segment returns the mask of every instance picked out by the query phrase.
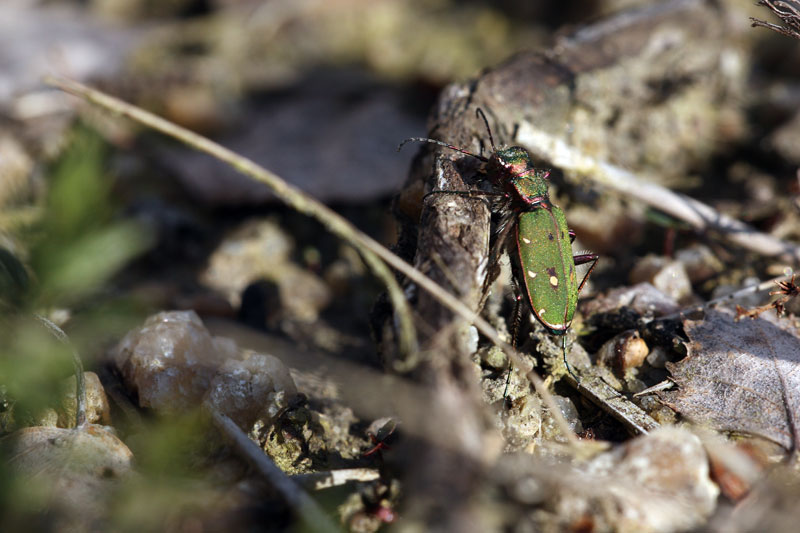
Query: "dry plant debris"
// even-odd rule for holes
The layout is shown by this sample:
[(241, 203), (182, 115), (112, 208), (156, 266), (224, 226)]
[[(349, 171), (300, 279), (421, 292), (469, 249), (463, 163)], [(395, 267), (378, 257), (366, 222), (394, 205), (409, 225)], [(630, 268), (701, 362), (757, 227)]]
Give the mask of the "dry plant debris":
[(795, 274), (792, 274), (790, 279), (775, 282), (779, 289), (768, 294), (771, 296), (779, 296), (773, 302), (750, 309), (746, 309), (738, 305), (736, 307), (736, 313), (737, 319), (745, 317), (752, 318), (756, 318), (762, 313), (771, 309), (775, 309), (777, 315), (780, 316), (785, 312), (785, 305), (800, 294), (800, 288), (795, 282)]
[(784, 26), (751, 17), (752, 26), (757, 26), (764, 27), (786, 36), (800, 39), (800, 2), (789, 0), (758, 0), (757, 5), (765, 7), (774, 13), (783, 22)]
[(676, 363), (668, 363), (667, 367), (678, 386), (676, 390), (660, 392), (659, 396), (670, 406), (685, 416), (702, 424), (709, 424), (718, 430), (756, 435), (773, 441), (788, 449), (797, 448), (797, 428), (796, 415), (800, 410), (800, 376), (797, 372), (797, 366), (800, 361), (800, 343), (794, 323), (786, 319), (771, 321), (761, 319), (736, 321), (732, 312), (710, 310), (701, 320), (686, 319), (683, 325), (690, 340), (688, 357)]
[[(440, 196), (421, 201), (425, 187), (471, 188), (475, 177), (460, 159), (420, 156), (405, 202), (407, 219), (397, 251), (416, 271), (340, 221), (325, 226), (341, 237), (355, 239), (370, 267), (395, 281), (379, 258), (408, 275), (394, 291), (395, 308), (382, 317), (383, 364), (404, 377), (382, 375), (376, 370), (312, 361), (316, 390), (309, 369), (301, 370), (304, 342), (289, 343), (280, 360), (263, 354), (243, 355), (232, 342), (213, 337), (194, 313), (162, 313), (127, 335), (114, 354), (116, 366), (145, 422), (202, 406), (300, 519), (320, 513), (306, 525), (312, 530), (328, 523), (335, 504), (320, 510), (303, 491), (345, 484), (353, 506), (339, 515), (353, 531), (371, 531), (396, 518), (406, 530), (676, 531), (709, 527), (719, 491), (732, 500), (745, 499), (763, 473), (744, 478), (723, 460), (709, 476), (708, 445), (685, 428), (659, 428), (677, 416), (652, 396), (630, 399), (629, 394), (672, 372), (678, 388), (659, 395), (682, 415), (724, 430), (759, 435), (790, 449), (796, 447), (794, 377), (797, 336), (789, 321), (737, 321), (727, 312), (709, 311), (703, 319), (663, 318), (712, 290), (698, 285), (744, 269), (727, 261), (724, 248), (708, 229), (725, 230), (740, 246), (770, 255), (777, 249), (797, 254), (795, 246), (761, 218), (747, 218), (771, 202), (737, 215), (773, 241), (769, 248), (753, 246), (755, 234), (686, 197), (670, 194), (726, 146), (750, 143), (748, 85), (752, 60), (724, 3), (693, 0), (662, 2), (574, 32), (544, 54), (522, 53), (468, 83), (447, 88), (433, 117), (436, 138), (455, 139), (476, 151), (481, 143), (465, 114), (483, 106), (505, 140), (538, 146), (542, 164), (560, 168), (568, 178), (552, 194), (588, 209), (578, 236), (605, 243), (604, 277), (622, 279), (644, 239), (643, 211), (618, 198), (615, 214), (604, 201), (589, 207), (594, 191), (577, 191), (572, 178), (603, 170), (611, 188), (662, 209), (666, 198), (705, 220), (694, 225), (691, 239), (711, 241), (706, 253), (682, 259), (681, 236), (663, 246), (664, 254), (639, 260), (626, 285), (594, 299), (581, 309), (589, 331), (573, 344), (569, 360), (582, 359), (580, 385), (552, 363), (550, 342), (533, 330), (525, 339), (530, 357), (486, 347), (488, 340), (502, 346), (509, 305), (498, 285), (484, 314), (501, 336), (474, 315), (483, 300), (493, 222), (481, 203)], [(232, 308), (240, 307), (244, 288), (264, 277), (282, 287), (274, 307), (322, 331), (327, 304), (342, 300), (318, 270), (293, 267), (289, 244), (268, 242), (272, 228), (246, 214), (251, 224), (221, 245), (198, 280), (224, 293)], [(19, 432), (13, 465), (32, 478), (59, 461), (95, 470), (77, 485), (93, 486), (97, 472), (115, 477), (129, 469), (130, 453), (96, 452), (97, 463), (57, 455), (92, 436), (99, 428), (77, 422), (81, 429), (66, 434), (39, 427)], [(519, 377), (513, 398), (499, 402), (498, 376), (515, 357), (526, 362), (539, 396)], [(202, 88), (191, 85), (160, 95), (173, 116), (195, 112)], [(776, 302), (741, 314), (755, 318), (766, 308), (781, 311), (799, 291), (793, 280), (781, 283)], [(272, 178), (288, 204), (309, 215), (328, 212)], [(352, 183), (327, 170), (308, 174), (347, 192)], [(795, 2), (763, 2), (775, 12), (796, 16)], [(285, 155), (293, 163), (317, 157), (315, 145), (302, 138), (303, 158)], [(275, 137), (286, 136), (283, 125), (267, 112), (265, 120)], [(459, 298), (427, 288), (423, 271)], [(148, 458), (135, 445), (139, 435), (124, 435), (142, 465)], [(234, 165), (264, 179), (251, 162), (228, 158)], [(674, 363), (684, 345), (681, 323), (689, 337), (689, 357)], [(267, 320), (275, 337), (288, 332), (281, 320)], [(317, 115), (314, 127), (326, 142), (326, 118)], [(222, 490), (241, 485), (242, 477), (228, 476)], [(653, 418), (653, 403), (673, 418)], [(564, 414), (566, 430), (554, 428), (554, 417)], [(281, 498), (266, 497), (261, 504), (279, 507)], [(89, 410), (107, 421), (107, 407)], [(640, 183), (645, 178), (661, 182), (658, 187)], [(323, 388), (340, 389), (339, 393), (318, 394)], [(282, 294), (286, 286), (303, 293)], [(326, 504), (334, 490), (318, 498)], [(601, 277), (597, 286), (614, 286)], [(642, 435), (630, 440), (624, 430)], [(406, 302), (411, 311), (396, 312)]]

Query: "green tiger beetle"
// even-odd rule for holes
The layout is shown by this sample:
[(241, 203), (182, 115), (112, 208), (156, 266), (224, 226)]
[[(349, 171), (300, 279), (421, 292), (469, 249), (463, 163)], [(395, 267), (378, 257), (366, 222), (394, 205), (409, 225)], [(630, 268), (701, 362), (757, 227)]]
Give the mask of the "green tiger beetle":
[[(571, 325), (576, 308), (579, 294), (597, 263), (598, 255), (591, 253), (573, 255), (571, 243), (575, 240), (575, 233), (569, 229), (564, 212), (550, 201), (548, 191), (549, 171), (535, 168), (528, 152), (523, 147), (496, 148), (488, 121), (482, 110), (478, 108), (475, 113), (482, 118), (488, 132), (492, 151), (488, 158), (435, 139), (417, 137), (406, 139), (397, 149), (412, 141), (433, 143), (478, 159), (486, 164), (485, 171), (495, 191), (434, 191), (427, 194), (453, 194), (471, 197), (489, 197), (500, 201), (493, 209), (501, 217), (496, 232), (496, 239), (489, 256), (490, 265), (496, 263), (512, 232), (516, 246), (509, 246), (516, 296), (512, 334), (512, 345), (516, 347), (520, 316), (520, 302), (524, 298), (538, 321), (553, 335), (561, 336), (563, 359), (566, 369), (579, 384), (579, 379), (570, 368), (566, 355), (566, 333)], [(581, 281), (577, 282), (576, 265), (592, 263)], [(504, 395), (506, 397), (511, 370), (509, 369)]]

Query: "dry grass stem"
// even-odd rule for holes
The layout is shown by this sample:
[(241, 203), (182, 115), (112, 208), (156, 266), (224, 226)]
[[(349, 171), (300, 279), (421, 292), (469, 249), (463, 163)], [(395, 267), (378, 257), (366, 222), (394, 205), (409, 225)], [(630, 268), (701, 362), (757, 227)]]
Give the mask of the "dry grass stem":
[(401, 289), (391, 273), (381, 261), (396, 269), (429, 293), (442, 304), (458, 316), (471, 323), (492, 342), (501, 348), (509, 357), (517, 368), (522, 369), (550, 411), (563, 435), (576, 448), (580, 447), (580, 441), (571, 429), (541, 378), (532, 371), (532, 365), (507, 343), (502, 340), (491, 325), (455, 297), (433, 281), (361, 231), (326, 206), (292, 186), (270, 171), (206, 138), (135, 106), (71, 80), (60, 78), (48, 77), (47, 83), (106, 109), (120, 114), (181, 141), (226, 163), (246, 175), (269, 186), (278, 197), (291, 207), (319, 221), (333, 233), (352, 245), (360, 252), (370, 267), (387, 286), (396, 311), (406, 325), (401, 328), (407, 338), (412, 335), (411, 315)]

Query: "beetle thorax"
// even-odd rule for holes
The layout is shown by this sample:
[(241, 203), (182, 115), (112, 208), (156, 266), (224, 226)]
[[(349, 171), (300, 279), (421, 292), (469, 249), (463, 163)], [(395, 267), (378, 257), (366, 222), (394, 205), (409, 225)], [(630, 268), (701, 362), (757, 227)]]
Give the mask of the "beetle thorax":
[(535, 168), (529, 154), (524, 148), (516, 146), (497, 150), (492, 156), (489, 162), (489, 173), (496, 185), (501, 186), (515, 201), (525, 205), (532, 206), (544, 203), (549, 203), (547, 178), (550, 172)]

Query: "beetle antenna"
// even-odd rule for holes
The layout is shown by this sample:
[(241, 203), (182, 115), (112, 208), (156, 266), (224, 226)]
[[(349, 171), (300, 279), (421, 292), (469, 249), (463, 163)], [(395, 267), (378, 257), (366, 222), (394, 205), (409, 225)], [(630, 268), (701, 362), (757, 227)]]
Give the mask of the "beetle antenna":
[(406, 139), (398, 146), (397, 151), (401, 150), (403, 146), (409, 142), (415, 141), (422, 142), (426, 142), (439, 145), (459, 152), (476, 158), (484, 162), (488, 162), (490, 160), (483, 156), (472, 153), (463, 149), (457, 147), (438, 140), (427, 138), (415, 137)]
[(485, 124), (489, 137), (493, 153), (497, 150), (494, 142), (492, 133), (487, 119), (482, 109), (477, 107), (476, 112), (476, 116), (480, 116), (483, 120)]

